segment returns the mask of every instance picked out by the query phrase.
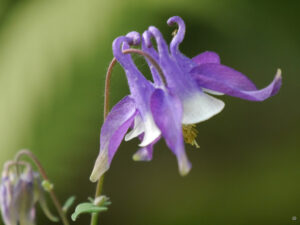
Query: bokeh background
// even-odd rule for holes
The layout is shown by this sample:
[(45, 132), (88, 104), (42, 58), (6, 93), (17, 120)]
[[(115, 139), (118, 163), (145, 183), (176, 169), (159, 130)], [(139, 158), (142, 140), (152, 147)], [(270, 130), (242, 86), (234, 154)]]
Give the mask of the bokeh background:
[[(62, 202), (72, 195), (77, 195), (77, 203), (84, 201), (93, 194), (95, 187), (88, 179), (99, 149), (99, 133), (102, 122), (104, 75), (112, 57), (111, 44), (114, 38), (133, 30), (142, 32), (150, 25), (156, 25), (169, 42), (173, 28), (168, 27), (165, 22), (170, 16), (179, 15), (185, 19), (188, 33), (180, 48), (186, 55), (191, 57), (206, 50), (219, 52), (223, 63), (237, 69), (247, 75), (260, 87), (266, 86), (273, 78), (278, 67), (283, 70), (283, 87), (278, 95), (262, 103), (248, 102), (230, 97), (221, 97), (227, 104), (222, 113), (210, 120), (198, 125), (200, 150), (187, 146), (188, 155), (193, 164), (192, 172), (185, 178), (179, 176), (175, 158), (162, 141), (156, 145), (153, 162), (147, 163), (133, 162), (131, 156), (137, 149), (138, 140), (122, 144), (105, 179), (104, 192), (113, 202), (109, 211), (101, 215), (101, 224), (160, 225), (207, 225), (300, 224), (300, 107), (299, 100), (300, 78), (300, 6), (298, 1), (218, 0), (164, 0), (125, 1), (121, 0), (74, 0), (70, 1), (0, 0), (0, 164), (9, 159), (21, 148), (29, 148), (39, 157), (48, 173)], [(114, 70), (111, 92), (113, 104), (129, 92), (123, 70), (118, 65)], [(55, 224), (46, 220), (38, 207), (38, 224)], [(89, 215), (83, 215), (73, 224), (89, 224)], [(134, 56), (141, 69), (147, 72), (147, 66), (144, 60)], [(299, 219), (292, 220), (293, 215)]]

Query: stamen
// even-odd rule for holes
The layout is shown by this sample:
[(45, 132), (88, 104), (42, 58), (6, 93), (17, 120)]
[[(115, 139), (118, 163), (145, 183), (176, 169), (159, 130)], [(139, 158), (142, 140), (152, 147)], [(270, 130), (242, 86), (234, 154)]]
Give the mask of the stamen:
[(196, 147), (196, 148), (200, 148), (200, 147), (197, 142), (196, 139), (196, 138), (198, 134), (198, 130), (197, 132), (196, 126), (195, 124), (191, 124), (187, 125), (183, 124), (182, 126), (184, 141), (189, 144)]

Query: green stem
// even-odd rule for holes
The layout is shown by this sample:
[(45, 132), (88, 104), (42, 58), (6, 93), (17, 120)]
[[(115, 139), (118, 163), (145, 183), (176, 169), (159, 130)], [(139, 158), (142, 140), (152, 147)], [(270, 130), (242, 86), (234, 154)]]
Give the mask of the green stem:
[[(39, 170), (39, 171), (41, 175), (45, 181), (49, 181), (49, 179), (45, 171), (37, 157), (30, 151), (28, 150), (20, 150), (17, 154), (15, 158), (16, 163), (18, 163), (19, 159), (24, 155), (28, 156), (35, 164)], [(69, 225), (69, 223), (60, 203), (55, 193), (52, 188), (52, 190), (48, 190), (52, 201), (55, 206), (60, 217), (64, 225)]]
[[(109, 112), (109, 96), (110, 82), (113, 68), (117, 62), (117, 58), (113, 58), (108, 68), (106, 75), (105, 83), (104, 100), (104, 122)], [(141, 50), (137, 49), (125, 49), (127, 50), (123, 50), (123, 54), (129, 54), (134, 53), (138, 54), (147, 58), (156, 69), (157, 70), (160, 77), (165, 86), (166, 86), (166, 81), (163, 73), (162, 70), (159, 65), (152, 56), (145, 52)], [(99, 180), (98, 180), (95, 194), (95, 198), (99, 197), (101, 194), (103, 189), (103, 185), (104, 175), (102, 175)], [(96, 213), (94, 213), (93, 215), (92, 213), (91, 221), (90, 225), (97, 225), (98, 221), (98, 216), (100, 216)]]

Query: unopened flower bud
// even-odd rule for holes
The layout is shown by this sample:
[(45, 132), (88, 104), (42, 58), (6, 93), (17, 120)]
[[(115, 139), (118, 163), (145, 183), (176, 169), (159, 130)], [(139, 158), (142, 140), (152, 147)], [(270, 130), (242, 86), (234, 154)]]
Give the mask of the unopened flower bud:
[(4, 164), (4, 168), (2, 174), (2, 178), (0, 186), (0, 202), (2, 217), (5, 225), (35, 225), (35, 205), (37, 201), (39, 201), (44, 211), (46, 210), (45, 214), (49, 217), (49, 214), (52, 220), (57, 219), (49, 213), (47, 206), (46, 208), (43, 194), (43, 190), (41, 186), (41, 181), (38, 173), (34, 173), (29, 163), (22, 162), (18, 162), (10, 161)]

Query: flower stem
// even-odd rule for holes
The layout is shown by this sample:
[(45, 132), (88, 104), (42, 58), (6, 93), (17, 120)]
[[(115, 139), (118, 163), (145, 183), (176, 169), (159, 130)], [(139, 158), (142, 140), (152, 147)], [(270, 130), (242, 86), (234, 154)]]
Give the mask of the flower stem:
[[(104, 102), (104, 122), (109, 112), (109, 94), (111, 77), (113, 68), (117, 62), (117, 59), (114, 57), (110, 63), (106, 75), (105, 83)], [(149, 60), (156, 69), (158, 72), (164, 85), (166, 86), (166, 82), (165, 77), (162, 70), (159, 65), (152, 56), (145, 52), (141, 50), (137, 49), (127, 49), (122, 51), (124, 55), (125, 54), (128, 54), (135, 53), (140, 55), (143, 56)], [(99, 180), (98, 180), (95, 194), (95, 198), (99, 197), (101, 194), (103, 189), (103, 185), (104, 175), (102, 175)], [(93, 213), (91, 219), (91, 225), (97, 225), (98, 221), (98, 216), (100, 216), (96, 213)]]
[[(28, 156), (35, 164), (39, 170), (39, 171), (41, 175), (45, 181), (49, 181), (49, 179), (45, 171), (37, 157), (30, 151), (25, 149), (24, 150), (20, 150), (17, 154), (15, 158), (16, 163), (18, 163), (19, 159), (24, 155)], [(55, 206), (60, 217), (64, 225), (69, 225), (69, 223), (65, 214), (62, 209), (62, 207), (54, 191), (50, 189), (51, 190), (48, 190), (52, 201)]]

